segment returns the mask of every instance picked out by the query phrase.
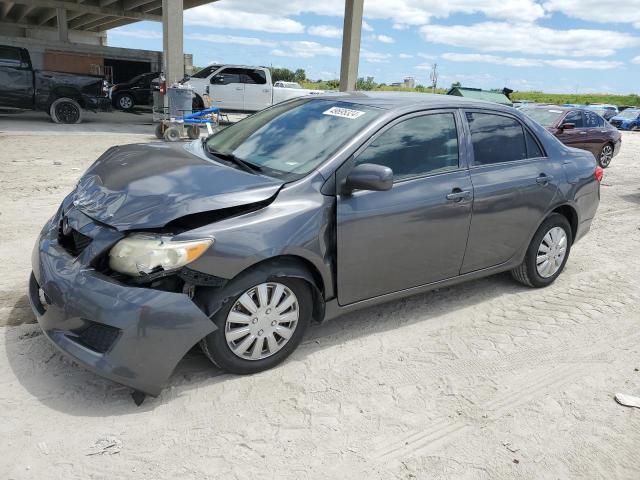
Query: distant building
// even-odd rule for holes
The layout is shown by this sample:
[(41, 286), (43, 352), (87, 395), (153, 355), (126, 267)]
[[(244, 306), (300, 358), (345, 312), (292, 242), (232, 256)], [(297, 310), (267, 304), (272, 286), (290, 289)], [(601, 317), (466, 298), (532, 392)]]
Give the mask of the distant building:
[(410, 88), (411, 89), (415, 88), (416, 82), (415, 83), (415, 78), (411, 77), (405, 77), (403, 82), (403, 86), (406, 88)]
[(393, 87), (400, 87), (404, 86), (403, 83), (399, 82), (394, 82), (390, 84)]
[(450, 89), (447, 93), (447, 95), (460, 96), (473, 99), (481, 100), (512, 106), (512, 103), (510, 99), (500, 91), (488, 91), (480, 89), (457, 86)]

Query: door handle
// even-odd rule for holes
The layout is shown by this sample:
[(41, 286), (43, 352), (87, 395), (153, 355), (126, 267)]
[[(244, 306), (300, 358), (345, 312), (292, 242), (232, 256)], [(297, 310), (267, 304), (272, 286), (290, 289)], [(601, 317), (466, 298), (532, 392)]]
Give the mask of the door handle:
[(543, 173), (536, 178), (536, 182), (541, 185), (544, 186), (548, 185), (549, 183), (553, 178), (551, 175), (547, 175)]
[(580, 131), (579, 134), (581, 135), (585, 135), (588, 133), (584, 131)]
[(263, 89), (264, 94), (265, 93), (269, 93), (270, 90), (268, 89)]
[(236, 87), (236, 90), (239, 91), (243, 90), (245, 88), (241, 87)]
[(470, 197), (471, 193), (470, 191), (463, 191), (459, 188), (454, 188), (451, 193), (447, 194), (446, 197), (447, 201), (459, 202)]

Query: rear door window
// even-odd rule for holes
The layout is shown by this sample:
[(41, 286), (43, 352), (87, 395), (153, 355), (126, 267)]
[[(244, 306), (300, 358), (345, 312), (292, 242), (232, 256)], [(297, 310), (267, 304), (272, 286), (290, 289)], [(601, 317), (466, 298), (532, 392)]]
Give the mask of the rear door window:
[(474, 165), (484, 165), (509, 162), (528, 158), (527, 147), (523, 126), (516, 120), (510, 117), (497, 114), (466, 112), (466, 117), (469, 124), (474, 154)]
[(584, 113), (583, 111), (585, 118), (585, 127), (590, 128), (594, 128), (603, 126), (602, 118), (594, 112), (590, 111), (585, 111)]
[(266, 76), (264, 71), (258, 70), (252, 70), (246, 69), (243, 75), (243, 79), (244, 83), (249, 84), (257, 84), (262, 85), (266, 84)]
[(439, 173), (457, 169), (459, 165), (459, 157), (458, 136), (455, 119), (453, 113), (443, 113), (426, 115), (410, 118), (394, 125), (377, 137), (356, 159), (356, 164), (369, 163), (386, 166), (392, 169), (395, 181), (420, 176)]

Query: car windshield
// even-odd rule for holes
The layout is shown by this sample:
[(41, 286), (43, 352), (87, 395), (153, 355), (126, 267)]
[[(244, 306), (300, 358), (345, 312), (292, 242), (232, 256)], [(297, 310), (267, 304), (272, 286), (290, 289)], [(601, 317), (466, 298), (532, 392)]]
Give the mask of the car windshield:
[(617, 116), (627, 119), (633, 120), (637, 118), (640, 114), (640, 110), (636, 110), (628, 109), (623, 111)]
[(557, 108), (522, 108), (519, 110), (537, 122), (544, 126), (553, 126), (557, 124), (560, 118), (564, 114), (564, 110)]
[(303, 98), (277, 105), (259, 112), (215, 134), (208, 139), (206, 145), (209, 152), (235, 157), (255, 166), (259, 166), (264, 174), (287, 180), (294, 180), (307, 174), (325, 161), (347, 141), (381, 114), (382, 110), (378, 108), (333, 100)]

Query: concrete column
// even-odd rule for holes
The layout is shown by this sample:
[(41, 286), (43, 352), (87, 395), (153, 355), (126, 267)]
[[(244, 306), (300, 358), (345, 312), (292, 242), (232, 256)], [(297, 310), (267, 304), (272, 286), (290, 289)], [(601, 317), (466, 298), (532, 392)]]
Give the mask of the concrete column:
[(363, 15), (363, 0), (345, 0), (345, 10), (343, 35), (340, 82), (340, 91), (346, 91), (355, 90), (358, 76), (358, 69), (360, 52), (361, 34)]
[(68, 35), (68, 31), (67, 14), (66, 9), (62, 8), (56, 8), (57, 19), (58, 39), (61, 42), (69, 42)]
[(183, 0), (162, 0), (163, 34), (163, 68), (168, 86), (180, 80), (184, 77), (183, 29)]

